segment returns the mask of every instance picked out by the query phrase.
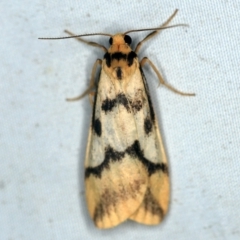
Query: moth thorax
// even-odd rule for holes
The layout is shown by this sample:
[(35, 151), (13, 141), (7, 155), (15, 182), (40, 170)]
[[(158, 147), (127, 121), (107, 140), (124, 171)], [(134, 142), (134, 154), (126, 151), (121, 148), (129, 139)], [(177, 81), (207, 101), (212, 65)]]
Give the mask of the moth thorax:
[(122, 80), (123, 79), (125, 74), (124, 73), (121, 67), (116, 67), (115, 69), (114, 67), (114, 72), (113, 73), (115, 78), (119, 79), (117, 80)]

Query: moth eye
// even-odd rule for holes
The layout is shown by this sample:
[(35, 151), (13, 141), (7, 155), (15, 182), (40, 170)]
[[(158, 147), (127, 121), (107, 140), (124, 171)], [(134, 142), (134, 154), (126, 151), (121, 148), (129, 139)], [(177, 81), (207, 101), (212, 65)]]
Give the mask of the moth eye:
[(109, 40), (109, 44), (112, 45), (113, 41), (113, 40), (112, 36)]
[(129, 45), (131, 44), (132, 40), (130, 36), (129, 35), (125, 35), (124, 37), (124, 41)]

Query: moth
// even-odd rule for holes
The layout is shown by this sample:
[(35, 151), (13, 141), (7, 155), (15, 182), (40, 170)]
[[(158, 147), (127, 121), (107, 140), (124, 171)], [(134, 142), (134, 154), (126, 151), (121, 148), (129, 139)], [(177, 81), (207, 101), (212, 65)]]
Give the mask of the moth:
[[(103, 229), (116, 226), (128, 219), (144, 224), (153, 225), (160, 223), (168, 211), (170, 189), (169, 184), (169, 172), (167, 158), (152, 103), (147, 82), (143, 72), (142, 67), (147, 63), (151, 66), (161, 83), (174, 92), (183, 95), (191, 96), (195, 94), (181, 92), (165, 82), (155, 65), (146, 57), (139, 61), (137, 54), (142, 44), (154, 36), (161, 30), (166, 28), (185, 25), (181, 24), (166, 27), (176, 14), (177, 10), (158, 28), (133, 30), (113, 35), (102, 33), (79, 35), (66, 31), (70, 36), (65, 38), (71, 38), (75, 37), (80, 41), (92, 46), (101, 48), (105, 53), (103, 59), (97, 59), (93, 67), (89, 88), (81, 96), (67, 100), (77, 100), (88, 94), (93, 94), (93, 111), (86, 152), (85, 165), (85, 175), (86, 197), (89, 213), (96, 226)], [(153, 31), (137, 44), (134, 51), (131, 47), (131, 38), (128, 34), (135, 31)], [(108, 48), (95, 42), (90, 42), (79, 37), (98, 35), (110, 36)], [(99, 65), (101, 69), (100, 76), (96, 79), (96, 70)], [(61, 38), (44, 38), (48, 39), (63, 39)]]

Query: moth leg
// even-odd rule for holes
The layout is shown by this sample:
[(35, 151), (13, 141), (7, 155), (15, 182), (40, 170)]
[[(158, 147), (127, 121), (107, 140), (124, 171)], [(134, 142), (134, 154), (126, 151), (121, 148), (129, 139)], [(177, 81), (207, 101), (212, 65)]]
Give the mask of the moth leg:
[[(83, 42), (89, 45), (100, 48), (105, 52), (107, 52), (107, 48), (106, 48), (102, 45), (99, 44), (95, 42), (90, 42), (83, 39), (79, 37), (75, 39), (79, 40), (77, 41)], [(77, 36), (71, 32), (67, 30), (63, 31), (71, 36)]]
[[(149, 34), (141, 41), (137, 44), (135, 51), (137, 53), (144, 42), (145, 42), (154, 36), (158, 33), (159, 33), (160, 30), (155, 30), (157, 31), (154, 31)], [(166, 27), (175, 16), (177, 14), (178, 10), (177, 8), (172, 15), (160, 26), (160, 28), (162, 27)]]
[(156, 74), (159, 80), (160, 84), (162, 84), (170, 90), (178, 94), (185, 96), (195, 96), (195, 93), (186, 93), (178, 90), (167, 83), (166, 83), (158, 70), (154, 64), (146, 57), (145, 57), (141, 60), (140, 65), (142, 66), (147, 62), (148, 62)]
[(75, 101), (79, 100), (88, 94), (89, 94), (90, 98), (91, 98), (92, 93), (94, 92), (94, 88), (96, 88), (95, 78), (97, 67), (97, 66), (102, 64), (102, 60), (101, 59), (97, 59), (94, 64), (92, 70), (91, 74), (91, 78), (89, 86), (82, 94), (76, 97), (72, 98), (68, 98), (65, 100), (70, 101)]
[(93, 106), (94, 102), (94, 98), (96, 93), (97, 92), (93, 90), (93, 91), (88, 94), (89, 100), (92, 106)]

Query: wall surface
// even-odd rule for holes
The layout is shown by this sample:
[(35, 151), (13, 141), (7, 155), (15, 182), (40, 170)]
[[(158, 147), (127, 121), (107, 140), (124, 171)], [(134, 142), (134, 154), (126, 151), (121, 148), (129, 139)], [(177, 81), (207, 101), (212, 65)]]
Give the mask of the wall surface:
[[(239, 23), (240, 1), (169, 1), (165, 0), (99, 1), (63, 1), (55, 0), (19, 1), (13, 0), (0, 2), (1, 22), (0, 67), (0, 162), (0, 240), (57, 239), (152, 239), (188, 240), (217, 239), (240, 239), (240, 137), (240, 65)], [(77, 34), (100, 32), (114, 33), (141, 28), (157, 27), (169, 17), (177, 7), (179, 11), (172, 24), (187, 23), (190, 27), (178, 27), (162, 31), (158, 36), (145, 44), (138, 55), (140, 59), (145, 56), (149, 57), (161, 72), (167, 82), (182, 91), (196, 93), (196, 97), (183, 97), (170, 91), (163, 86), (158, 87), (158, 81), (156, 75), (148, 66), (144, 68), (166, 148), (171, 171), (171, 199), (169, 212), (163, 223), (157, 226), (145, 226), (129, 221), (109, 230), (97, 230), (93, 224), (86, 209), (84, 182), (84, 160), (86, 143), (92, 108), (87, 97), (77, 102), (65, 102), (66, 97), (74, 97), (86, 90), (89, 82), (92, 66), (97, 58), (102, 58), (103, 54), (101, 50), (79, 42), (74, 39), (53, 41), (40, 41), (37, 37), (52, 37), (65, 36), (64, 29), (68, 29)], [(100, 36), (86, 38), (108, 46), (108, 38)], [(132, 33), (133, 45), (140, 41), (147, 33)]]

